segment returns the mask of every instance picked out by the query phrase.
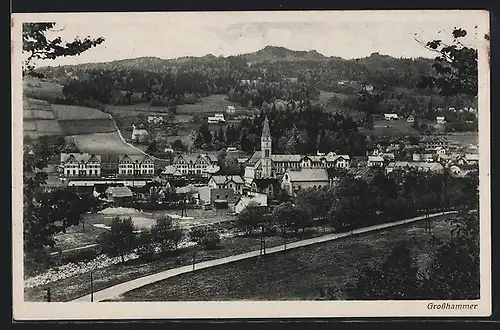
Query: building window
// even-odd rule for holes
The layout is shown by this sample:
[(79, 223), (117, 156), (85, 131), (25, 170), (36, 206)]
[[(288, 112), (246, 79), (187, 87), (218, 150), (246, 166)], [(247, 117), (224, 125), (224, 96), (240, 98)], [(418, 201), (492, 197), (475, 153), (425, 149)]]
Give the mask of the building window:
[(219, 193), (218, 195), (217, 193), (216, 198), (219, 199), (220, 197)]
[(269, 157), (269, 151), (267, 148), (265, 151), (265, 157)]

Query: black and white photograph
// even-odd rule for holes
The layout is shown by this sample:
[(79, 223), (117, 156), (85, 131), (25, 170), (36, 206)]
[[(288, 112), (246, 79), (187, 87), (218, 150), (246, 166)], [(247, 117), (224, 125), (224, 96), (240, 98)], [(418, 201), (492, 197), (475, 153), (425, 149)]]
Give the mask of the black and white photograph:
[(163, 12), (12, 14), (12, 21), (13, 257), (14, 319), (72, 319), (293, 317), (488, 316), (491, 312), (489, 72), (489, 14), (485, 11), (456, 10), (440, 11), (402, 11)]

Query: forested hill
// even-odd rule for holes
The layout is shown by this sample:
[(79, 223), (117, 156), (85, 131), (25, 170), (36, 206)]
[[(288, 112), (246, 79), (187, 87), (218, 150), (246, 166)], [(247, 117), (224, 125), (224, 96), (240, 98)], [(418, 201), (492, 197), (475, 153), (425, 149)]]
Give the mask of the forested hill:
[(47, 79), (56, 80), (61, 82), (70, 75), (84, 74), (89, 71), (101, 70), (110, 71), (131, 70), (149, 72), (178, 71), (222, 71), (232, 70), (227, 74), (242, 79), (254, 79), (265, 71), (267, 79), (276, 80), (286, 77), (300, 78), (306, 76), (311, 77), (322, 85), (328, 81), (351, 80), (364, 81), (370, 84), (409, 87), (414, 87), (421, 74), (428, 74), (431, 70), (432, 60), (423, 58), (411, 59), (396, 58), (376, 53), (364, 58), (347, 60), (337, 57), (327, 57), (314, 50), (306, 51), (298, 51), (280, 47), (269, 46), (252, 53), (225, 57), (209, 54), (202, 57), (184, 57), (173, 59), (163, 59), (156, 57), (144, 57), (106, 62), (53, 67), (38, 67), (37, 72), (43, 74)]

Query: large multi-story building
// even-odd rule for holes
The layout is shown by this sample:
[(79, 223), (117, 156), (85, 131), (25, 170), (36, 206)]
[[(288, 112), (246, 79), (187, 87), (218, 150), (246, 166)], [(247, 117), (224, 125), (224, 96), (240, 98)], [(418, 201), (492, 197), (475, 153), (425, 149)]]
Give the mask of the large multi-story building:
[(61, 153), (60, 164), (62, 171), (64, 177), (99, 177), (101, 174), (101, 156), (87, 153)]
[(266, 116), (263, 126), (261, 138), (261, 150), (254, 153), (245, 163), (245, 180), (249, 185), (256, 179), (265, 179), (276, 178), (288, 170), (315, 169), (324, 169), (334, 167), (348, 169), (350, 166), (350, 157), (347, 155), (338, 155), (333, 152), (323, 155), (278, 154), (272, 154), (272, 140), (269, 126), (269, 122)]
[(118, 168), (118, 175), (123, 177), (126, 176), (134, 177), (141, 176), (153, 176), (155, 171), (154, 166), (154, 160), (150, 156), (146, 155), (124, 155), (119, 157)]
[(193, 155), (186, 155), (181, 154), (174, 158), (173, 165), (181, 175), (191, 175), (208, 176), (210, 171), (209, 170), (211, 166), (217, 164), (217, 157), (205, 154)]

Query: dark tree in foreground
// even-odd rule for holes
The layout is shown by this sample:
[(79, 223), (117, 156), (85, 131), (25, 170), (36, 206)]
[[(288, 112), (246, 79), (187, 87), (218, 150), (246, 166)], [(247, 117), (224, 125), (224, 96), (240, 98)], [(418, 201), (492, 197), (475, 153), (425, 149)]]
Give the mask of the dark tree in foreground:
[(385, 261), (381, 265), (369, 266), (364, 268), (359, 276), (354, 288), (349, 295), (351, 299), (386, 299), (390, 300), (413, 299), (418, 295), (418, 269), (409, 249), (403, 245), (398, 245), (392, 251)]
[(456, 28), (452, 33), (453, 39), (452, 44), (446, 44), (441, 40), (434, 40), (426, 43), (425, 47), (440, 54), (435, 59), (433, 66), (436, 75), (427, 76), (423, 76), (418, 86), (422, 88), (435, 88), (444, 96), (451, 96), (459, 94), (463, 94), (473, 96), (477, 96), (478, 88), (478, 53), (476, 49), (464, 45), (461, 40), (468, 34), (464, 29)]
[(178, 224), (173, 222), (170, 218), (161, 218), (157, 220), (157, 222), (151, 229), (151, 233), (153, 242), (157, 245), (162, 253), (166, 253), (174, 249), (176, 250), (180, 242), (184, 237), (184, 233)]
[(451, 219), (453, 226), (451, 233), (451, 237), (448, 242), (444, 242), (434, 239), (431, 242), (434, 249), (431, 261), (424, 271), (423, 286), (424, 295), (430, 299), (479, 299), (480, 280), (479, 267), (479, 219), (477, 213), (463, 212)]
[(76, 38), (70, 42), (64, 42), (60, 36), (50, 39), (47, 36), (47, 32), (53, 31), (56, 23), (50, 22), (38, 23), (23, 23), (23, 29), (22, 33), (23, 39), (23, 52), (27, 54), (28, 56), (23, 66), (23, 74), (34, 74), (33, 70), (36, 69), (32, 61), (39, 59), (55, 59), (64, 56), (73, 56), (78, 55), (104, 42), (105, 39), (101, 37), (94, 39), (87, 37), (83, 39)]
[(125, 254), (132, 252), (135, 247), (135, 239), (136, 239), (134, 223), (130, 217), (122, 219), (115, 217), (112, 222), (110, 230), (103, 233), (99, 238), (99, 242), (102, 251), (109, 256), (112, 257), (120, 256), (123, 263)]

